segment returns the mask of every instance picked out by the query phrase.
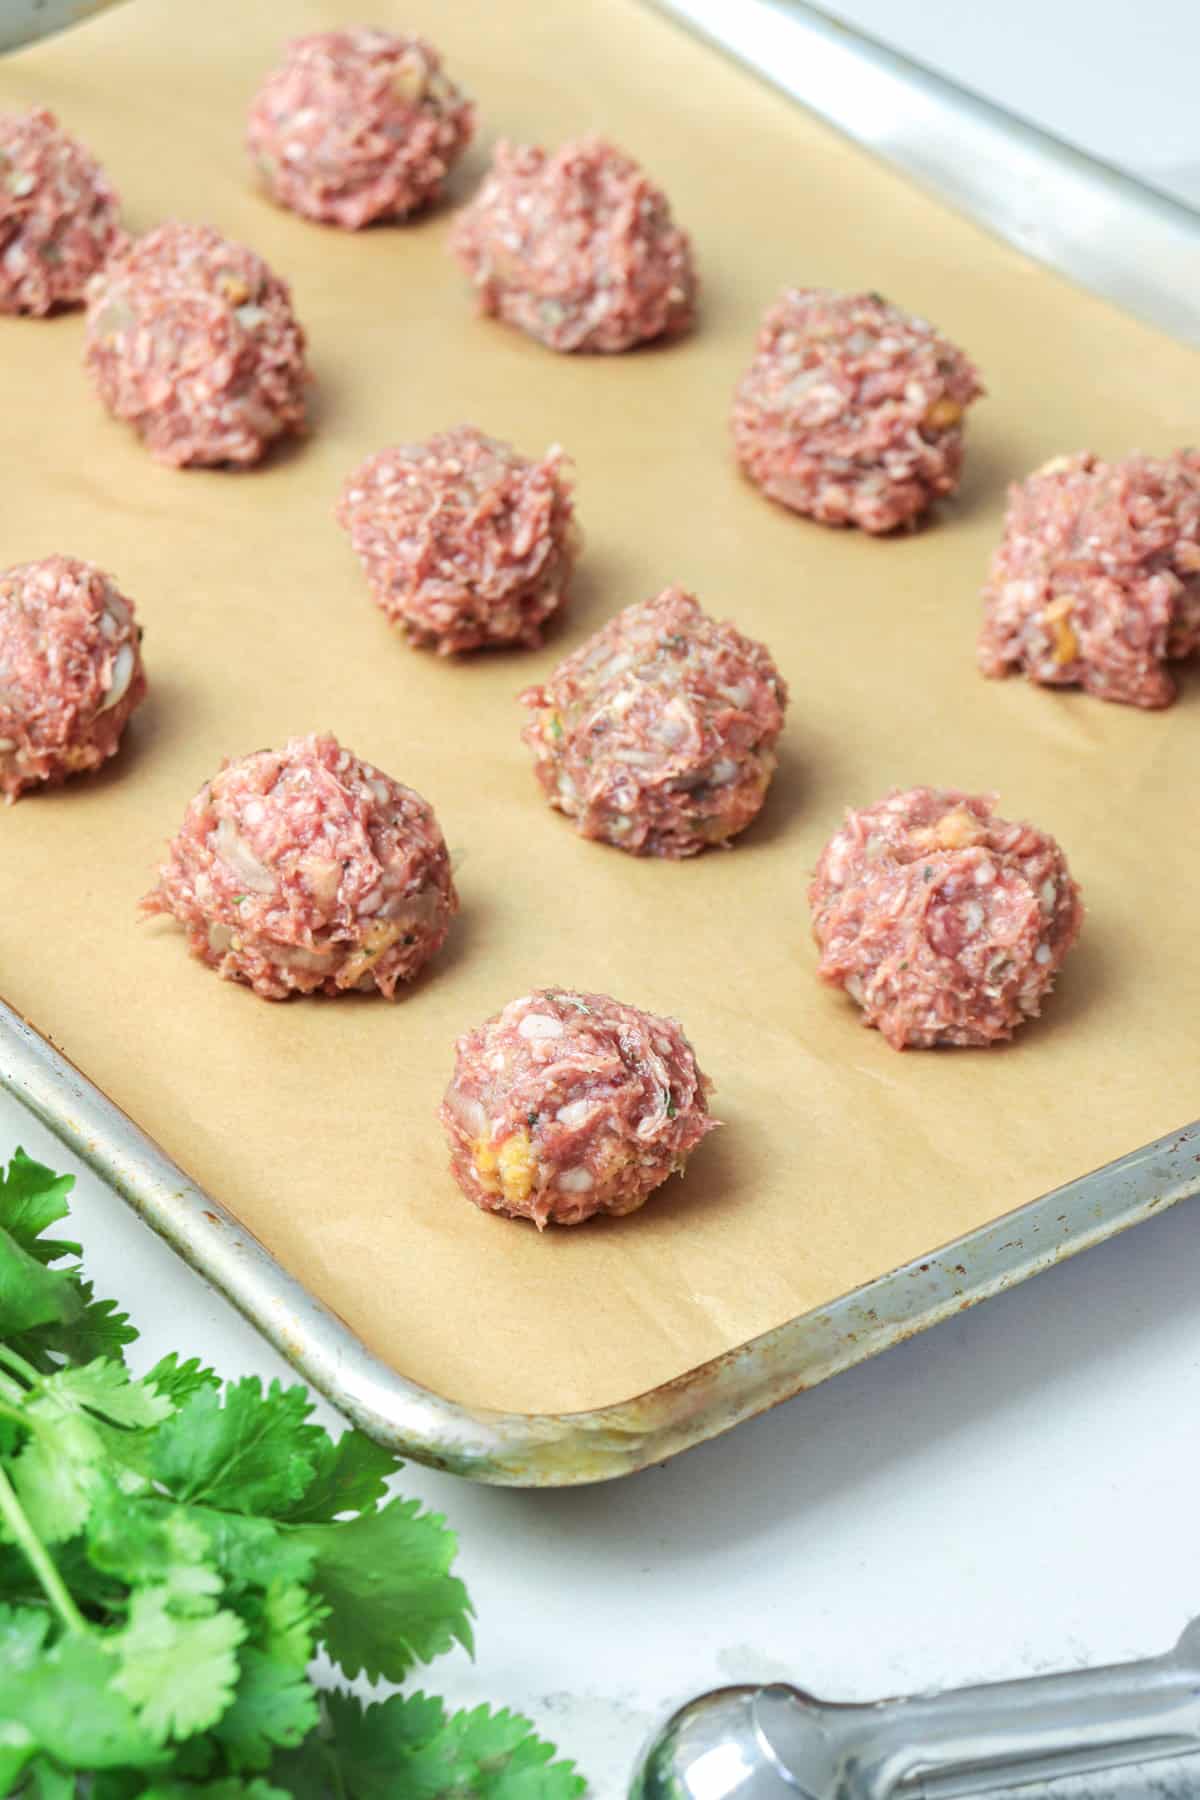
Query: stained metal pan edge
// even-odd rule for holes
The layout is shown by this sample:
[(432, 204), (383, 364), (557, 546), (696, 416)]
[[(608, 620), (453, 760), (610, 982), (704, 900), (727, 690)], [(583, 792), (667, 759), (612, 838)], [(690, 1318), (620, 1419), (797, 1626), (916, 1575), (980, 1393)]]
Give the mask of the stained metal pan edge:
[(971, 93), (801, 0), (645, 0), (742, 62), (837, 129), (903, 171), (941, 199), (1029, 255), (1181, 340), (1200, 345), (1200, 213)]
[(805, 1315), (639, 1398), (590, 1411), (563, 1415), (516, 1414), (467, 1409), (408, 1381), (375, 1357), (341, 1320), (305, 1289), (214, 1199), (192, 1182), (148, 1136), (13, 1010), (0, 1001), (0, 1083), (112, 1186), (183, 1258), (220, 1290), (320, 1392), (370, 1435), (408, 1457), (479, 1481), (514, 1486), (568, 1485), (614, 1478), (665, 1459), (1122, 1230), (1200, 1190), (1200, 1121), (1052, 1192), (924, 1260), (904, 1267), (818, 1311)]

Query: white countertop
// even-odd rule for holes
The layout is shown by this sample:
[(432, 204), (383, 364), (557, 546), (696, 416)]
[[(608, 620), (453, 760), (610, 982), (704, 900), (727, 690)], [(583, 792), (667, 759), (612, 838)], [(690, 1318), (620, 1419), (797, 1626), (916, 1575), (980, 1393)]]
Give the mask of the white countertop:
[[(403, 1484), (445, 1513), (462, 1538), (461, 1566), (478, 1609), (478, 1663), (454, 1656), (422, 1678), (456, 1704), (493, 1699), (525, 1709), (590, 1774), (598, 1800), (617, 1800), (642, 1737), (667, 1708), (707, 1687), (731, 1681), (789, 1677), (830, 1698), (856, 1698), (1162, 1651), (1200, 1606), (1195, 1497), (1200, 1485), (1200, 1214), (1193, 1202), (657, 1470), (606, 1487), (545, 1493), (482, 1489), (410, 1466)], [(1200, 59), (1200, 7), (1172, 0), (1013, 0), (998, 10), (953, 0), (840, 0), (830, 9), (1066, 137), (1200, 204), (1200, 128), (1194, 90)], [(288, 1374), (278, 1357), (41, 1128), (0, 1092), (0, 1155), (15, 1146), (80, 1176), (74, 1210), (99, 1292), (117, 1295), (141, 1327), (145, 1362), (172, 1348), (201, 1353), (226, 1374)], [(1192, 1781), (1160, 1774), (1148, 1785), (1091, 1783), (1088, 1793), (1194, 1793)]]

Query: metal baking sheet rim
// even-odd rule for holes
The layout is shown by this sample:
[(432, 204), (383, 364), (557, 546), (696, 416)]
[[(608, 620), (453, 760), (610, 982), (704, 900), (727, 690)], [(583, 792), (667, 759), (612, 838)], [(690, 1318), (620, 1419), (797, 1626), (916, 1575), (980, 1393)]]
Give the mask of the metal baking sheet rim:
[(185, 1260), (225, 1295), (321, 1393), (370, 1435), (412, 1459), (489, 1484), (554, 1487), (611, 1479), (665, 1460), (1200, 1191), (1200, 1120), (1051, 1192), (999, 1220), (628, 1402), (561, 1416), (470, 1410), (412, 1383), (375, 1357), (345, 1323), (290, 1276), (217, 1200), (193, 1183), (157, 1144), (15, 1011), (0, 1001), (0, 1082), (138, 1212)]
[[(483, 1482), (519, 1486), (570, 1485), (610, 1479), (665, 1460), (1200, 1191), (1200, 1120), (1053, 1191), (973, 1233), (632, 1400), (564, 1416), (468, 1410), (407, 1380), (374, 1356), (341, 1319), (285, 1272), (266, 1249), (37, 1031), (0, 1000), (0, 1083), (120, 1194), (185, 1260), (225, 1295), (319, 1391), (372, 1436), (418, 1461)], [(649, 0), (650, 4), (732, 54), (835, 126), (1021, 249), (1185, 341), (1200, 339), (1200, 215), (1055, 140), (796, 0)]]
[[(648, 5), (738, 61), (846, 136), (912, 178), (916, 184), (1030, 257), (1182, 341), (1200, 346), (1200, 211), (1061, 140), (802, 0), (644, 0)], [(797, 279), (803, 281), (803, 246), (797, 246)]]

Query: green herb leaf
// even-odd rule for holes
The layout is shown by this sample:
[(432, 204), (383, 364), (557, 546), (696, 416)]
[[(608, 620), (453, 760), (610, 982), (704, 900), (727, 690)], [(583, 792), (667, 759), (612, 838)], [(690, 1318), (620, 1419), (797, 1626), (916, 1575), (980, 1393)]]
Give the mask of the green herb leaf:
[(86, 1521), (94, 1490), (103, 1473), (106, 1460), (105, 1445), (95, 1425), (85, 1417), (68, 1413), (40, 1416), (33, 1405), (25, 1410), (33, 1432), (11, 1465), (12, 1484), (33, 1530), (47, 1544), (55, 1544), (76, 1536)]
[(106, 1641), (120, 1663), (112, 1686), (133, 1705), (140, 1725), (157, 1744), (214, 1726), (230, 1704), (238, 1678), (237, 1648), (247, 1634), (243, 1622), (227, 1609), (201, 1616), (178, 1617), (172, 1612), (170, 1591), (165, 1586), (141, 1588), (132, 1595), (128, 1625)]
[(319, 1711), (315, 1692), (303, 1671), (280, 1664), (259, 1650), (248, 1646), (241, 1654), (241, 1674), (232, 1704), (216, 1724), (215, 1733), (235, 1772), (266, 1770), (276, 1749), (298, 1746), (318, 1723)]
[(39, 1756), (29, 1766), (22, 1789), (22, 1800), (73, 1800), (76, 1793), (76, 1778), (74, 1774), (58, 1769), (47, 1757)]
[(40, 1384), (39, 1392), (53, 1402), (60, 1412), (78, 1412), (87, 1409), (120, 1426), (146, 1428), (158, 1424), (174, 1411), (173, 1401), (142, 1381), (132, 1381), (124, 1365), (100, 1357), (80, 1367), (67, 1369), (45, 1376)]
[(82, 1303), (76, 1286), (68, 1273), (50, 1269), (27, 1250), (6, 1230), (0, 1228), (0, 1336), (7, 1338), (34, 1327), (71, 1320), (82, 1311)]
[(329, 1610), (321, 1638), (329, 1654), (351, 1678), (363, 1672), (371, 1679), (401, 1680), (416, 1661), (427, 1662), (458, 1644), (472, 1652), (471, 1609), (462, 1581), (449, 1573), (457, 1542), (438, 1515), (421, 1511), (418, 1502), (395, 1499), (379, 1510), (342, 1523), (299, 1527), (293, 1535), (315, 1554), (311, 1585)]
[(248, 1592), (268, 1590), (273, 1584), (308, 1583), (314, 1555), (298, 1538), (285, 1533), (270, 1520), (198, 1508), (190, 1515), (204, 1531), (210, 1544), (208, 1558), (220, 1571), (230, 1594), (236, 1597)]
[(222, 1581), (212, 1559), (209, 1533), (191, 1511), (149, 1495), (132, 1500), (110, 1479), (92, 1493), (87, 1528), (87, 1550), (92, 1566), (132, 1587), (163, 1585), (168, 1589), (173, 1604), (182, 1610), (211, 1611), (211, 1600), (221, 1591)]
[(335, 1691), (326, 1697), (330, 1741), (324, 1748), (336, 1772), (335, 1789), (358, 1800), (449, 1800), (449, 1796), (470, 1795), (475, 1800), (575, 1800), (585, 1785), (570, 1763), (555, 1761), (555, 1747), (539, 1739), (527, 1719), (506, 1711), (493, 1712), (484, 1706), (447, 1717), (441, 1703), (424, 1695), (396, 1696), (366, 1707), (353, 1696)]
[(74, 1176), (57, 1176), (49, 1169), (27, 1156), (23, 1149), (17, 1148), (6, 1171), (0, 1171), (0, 1224), (23, 1249), (41, 1263), (47, 1264), (67, 1255), (78, 1257), (82, 1254), (80, 1245), (74, 1241), (45, 1239), (42, 1234), (68, 1216), (67, 1198), (74, 1185)]
[[(236, 1778), (227, 1778), (209, 1782), (162, 1781), (138, 1790), (136, 1800), (293, 1800), (287, 1791), (272, 1785), (267, 1781), (256, 1778), (246, 1782)], [(105, 1795), (98, 1800), (108, 1800)]]
[(218, 1374), (195, 1357), (182, 1361), (174, 1352), (157, 1362), (143, 1379), (178, 1408), (196, 1392), (205, 1389), (219, 1389), (221, 1384)]
[(349, 1429), (335, 1442), (325, 1434), (322, 1443), (313, 1443), (309, 1452), (314, 1458), (315, 1475), (298, 1502), (279, 1515), (291, 1522), (328, 1522), (343, 1513), (369, 1510), (385, 1497), (388, 1479), (403, 1466), (394, 1454), (374, 1443), (358, 1430)]
[(36, 1333), (12, 1337), (10, 1346), (41, 1370), (50, 1372), (63, 1361), (86, 1362), (104, 1356), (120, 1361), (125, 1346), (139, 1335), (113, 1300), (93, 1300), (92, 1283), (71, 1276), (81, 1307), (69, 1320), (44, 1325)]
[(0, 1607), (0, 1720), (19, 1722), (42, 1750), (67, 1769), (100, 1770), (122, 1766), (144, 1769), (155, 1760), (155, 1748), (111, 1680), (117, 1667), (96, 1639), (71, 1635), (47, 1646), (50, 1621), (46, 1612)]
[(471, 1711), (454, 1714), (447, 1723), (446, 1738), (454, 1750), (455, 1760), (461, 1770), (459, 1782), (470, 1782), (469, 1790), (477, 1800), (539, 1800), (573, 1800), (586, 1786), (570, 1761), (555, 1761), (555, 1746), (537, 1738), (528, 1719), (503, 1709), (495, 1712), (483, 1705)]
[(276, 1380), (265, 1393), (257, 1376), (229, 1384), (222, 1393), (208, 1386), (197, 1388), (155, 1435), (151, 1465), (153, 1476), (179, 1500), (191, 1501), (246, 1514), (286, 1512), (313, 1482), (326, 1433), (307, 1422), (313, 1408), (306, 1390), (299, 1385), (286, 1389)]
[[(110, 1617), (124, 1611), (125, 1591), (115, 1579), (94, 1568), (88, 1559), (83, 1538), (77, 1537), (54, 1546), (52, 1560), (68, 1591), (81, 1609), (98, 1617)], [(22, 1551), (14, 1544), (0, 1543), (0, 1594), (12, 1606), (31, 1605), (44, 1609), (46, 1598), (42, 1586)]]
[(39, 1800), (287, 1800), (573, 1800), (582, 1783), (518, 1716), (481, 1709), (448, 1717), (440, 1702), (416, 1693), (369, 1705), (335, 1694), (324, 1708), (308, 1671), (320, 1646), (350, 1674), (394, 1679), (457, 1644), (472, 1650), (469, 1599), (451, 1570), (456, 1544), (440, 1517), (386, 1494), (399, 1461), (353, 1429), (335, 1440), (313, 1421), (306, 1390), (250, 1379), (225, 1385), (198, 1359), (169, 1355), (141, 1380), (130, 1377), (121, 1350), (136, 1334), (111, 1300), (97, 1300), (76, 1263), (53, 1267), (77, 1247), (46, 1235), (65, 1215), (68, 1184), (18, 1152), (0, 1179), (0, 1338), (6, 1346), (0, 1424), (0, 1501), (7, 1536), (0, 1536), (0, 1791)]
[(452, 1788), (451, 1773), (441, 1740), (446, 1717), (442, 1703), (421, 1693), (393, 1697), (366, 1707), (356, 1696), (336, 1691), (324, 1696), (331, 1734), (327, 1753), (337, 1775), (336, 1786), (357, 1800), (393, 1800), (396, 1795), (412, 1796), (412, 1800), (431, 1800)]
[(261, 1596), (243, 1606), (243, 1616), (250, 1620), (252, 1637), (256, 1645), (283, 1667), (304, 1671), (315, 1654), (317, 1633), (327, 1611), (300, 1583), (277, 1581), (268, 1586)]
[[(22, 1724), (17, 1721), (0, 1721), (0, 1791), (9, 1796), (17, 1791), (17, 1778), (36, 1755), (37, 1746), (31, 1732)], [(25, 1792), (31, 1791), (27, 1786)]]

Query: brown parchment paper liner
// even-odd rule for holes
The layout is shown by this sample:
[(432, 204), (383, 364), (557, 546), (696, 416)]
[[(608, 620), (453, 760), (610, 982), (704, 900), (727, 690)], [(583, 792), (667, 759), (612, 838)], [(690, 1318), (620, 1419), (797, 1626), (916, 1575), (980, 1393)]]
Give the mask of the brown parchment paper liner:
[[(161, 470), (97, 404), (80, 369), (81, 319), (0, 321), (3, 561), (68, 551), (108, 566), (139, 604), (153, 694), (103, 775), (24, 800), (0, 816), (0, 988), (398, 1370), (455, 1400), (555, 1412), (627, 1399), (1194, 1117), (1197, 1113), (1199, 675), (1165, 716), (980, 679), (972, 665), (980, 583), (1001, 520), (1004, 483), (1062, 449), (1165, 451), (1197, 433), (1200, 359), (1054, 278), (938, 206), (633, 0), (507, 0), (503, 6), (384, 5), (372, 18), (429, 33), (479, 104), (484, 134), (441, 209), (411, 225), (343, 235), (276, 210), (252, 188), (240, 141), (248, 98), (285, 35), (358, 19), (357, 4), (137, 1), (0, 65), (0, 105), (49, 104), (106, 162), (137, 230), (169, 215), (210, 222), (261, 251), (292, 283), (316, 373), (312, 438), (253, 474)], [(135, 906), (190, 795), (222, 759), (321, 726), (432, 799), (455, 853), (464, 909), (444, 955), (400, 1002), (265, 1003), (195, 965), (171, 926), (138, 924)], [(999, 790), (1003, 810), (1057, 833), (1086, 892), (1088, 923), (1045, 1015), (1006, 1050), (895, 1054), (814, 978), (804, 885), (841, 808), (917, 781)], [(585, 843), (538, 798), (513, 696), (612, 612), (675, 581), (771, 646), (794, 694), (781, 769), (763, 817), (734, 850), (673, 867)], [(722, 1129), (639, 1216), (544, 1236), (474, 1211), (451, 1184), (436, 1112), (456, 1033), (536, 983), (592, 987), (681, 1018), (715, 1084)], [(795, 520), (742, 483), (731, 466), (725, 416), (761, 310), (786, 281), (874, 288), (935, 320), (980, 363), (992, 395), (973, 412), (964, 490), (929, 531), (884, 543)], [(404, 648), (374, 609), (332, 508), (343, 475), (368, 451), (467, 419), (535, 454), (557, 439), (575, 456), (586, 548), (571, 618), (545, 650), (448, 664)], [(451, 209), (476, 182), (493, 135), (550, 141), (599, 128), (644, 160), (693, 234), (704, 288), (699, 332), (675, 347), (602, 360), (559, 357), (474, 314), (444, 245)]]

